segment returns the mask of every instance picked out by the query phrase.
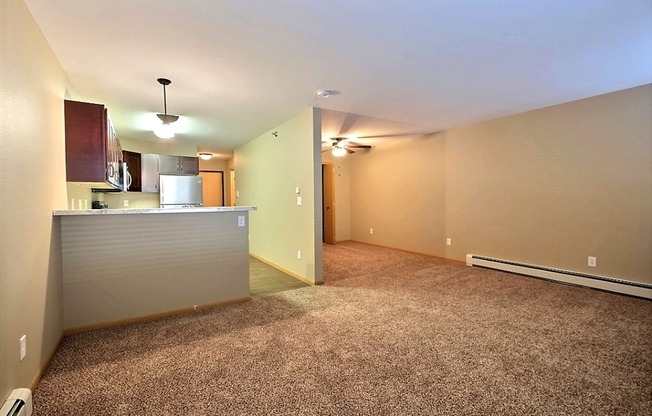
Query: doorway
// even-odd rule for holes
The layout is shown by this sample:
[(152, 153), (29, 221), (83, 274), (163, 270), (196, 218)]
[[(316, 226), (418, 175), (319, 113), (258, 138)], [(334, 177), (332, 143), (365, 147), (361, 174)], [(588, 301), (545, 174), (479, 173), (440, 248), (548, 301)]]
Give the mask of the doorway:
[(235, 175), (235, 171), (236, 170), (232, 169), (229, 172), (229, 206), (236, 206), (236, 192)]
[(224, 206), (224, 196), (223, 171), (200, 171), (199, 174), (202, 178), (203, 202), (203, 207), (217, 207)]
[(322, 164), (322, 206), (323, 242), (329, 244), (336, 244), (335, 225), (335, 204), (334, 181), (334, 169), (332, 163)]

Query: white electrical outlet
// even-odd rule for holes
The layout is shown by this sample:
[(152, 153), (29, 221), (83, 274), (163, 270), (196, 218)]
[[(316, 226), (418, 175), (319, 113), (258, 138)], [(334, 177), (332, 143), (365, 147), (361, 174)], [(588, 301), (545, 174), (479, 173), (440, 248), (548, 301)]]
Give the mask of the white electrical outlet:
[(372, 234), (374, 234), (374, 229), (372, 228), (371, 227), (369, 233)]
[(238, 216), (238, 227), (244, 227), (245, 225), (245, 216)]
[(592, 256), (588, 256), (588, 266), (591, 267), (597, 267), (597, 258)]
[(302, 198), (301, 196), (297, 196), (297, 205), (300, 206), (302, 205)]
[(302, 254), (301, 250), (298, 250), (297, 253), (297, 259), (301, 260), (302, 256)]
[(19, 342), (19, 361), (22, 361), (26, 356), (27, 351), (26, 348), (26, 335), (24, 335), (20, 337)]
[(128, 207), (129, 205), (129, 200), (125, 200), (124, 199), (123, 204), (124, 207)]
[(236, 191), (236, 198), (239, 198), (240, 196), (239, 191)]
[(447, 238), (446, 241), (447, 246), (451, 246), (452, 244), (452, 238)]

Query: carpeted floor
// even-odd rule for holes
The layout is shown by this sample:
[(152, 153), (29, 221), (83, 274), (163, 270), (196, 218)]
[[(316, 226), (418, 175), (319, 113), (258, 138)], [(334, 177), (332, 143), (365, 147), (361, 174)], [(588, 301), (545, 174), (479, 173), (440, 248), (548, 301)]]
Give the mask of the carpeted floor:
[(66, 337), (34, 395), (35, 415), (491, 415), (652, 415), (652, 301), (639, 299), (466, 266), (458, 263), (355, 243), (324, 247), (324, 270), (326, 284), (289, 291), (203, 312)]

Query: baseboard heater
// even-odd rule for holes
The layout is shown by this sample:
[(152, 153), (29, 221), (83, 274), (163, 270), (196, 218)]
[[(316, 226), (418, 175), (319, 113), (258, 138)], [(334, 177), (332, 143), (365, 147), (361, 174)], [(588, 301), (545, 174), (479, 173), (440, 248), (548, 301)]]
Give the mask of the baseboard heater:
[(522, 263), (470, 254), (466, 255), (466, 264), (470, 266), (477, 266), (506, 271), (523, 275), (531, 276), (599, 289), (614, 292), (650, 299), (652, 299), (652, 285), (583, 273)]
[(0, 410), (0, 416), (32, 416), (32, 394), (30, 389), (24, 388), (20, 388), (12, 391), (8, 398)]

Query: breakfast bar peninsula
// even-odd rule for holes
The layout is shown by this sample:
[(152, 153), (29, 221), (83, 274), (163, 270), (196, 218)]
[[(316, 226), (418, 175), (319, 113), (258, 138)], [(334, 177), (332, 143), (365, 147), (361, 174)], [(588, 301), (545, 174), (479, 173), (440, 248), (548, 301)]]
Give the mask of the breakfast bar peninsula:
[(63, 280), (64, 329), (69, 333), (222, 304), (249, 300), (248, 237), (249, 211), (255, 211), (256, 207), (215, 207), (211, 208), (151, 209), (109, 209), (53, 211), (55, 226), (60, 227)]

